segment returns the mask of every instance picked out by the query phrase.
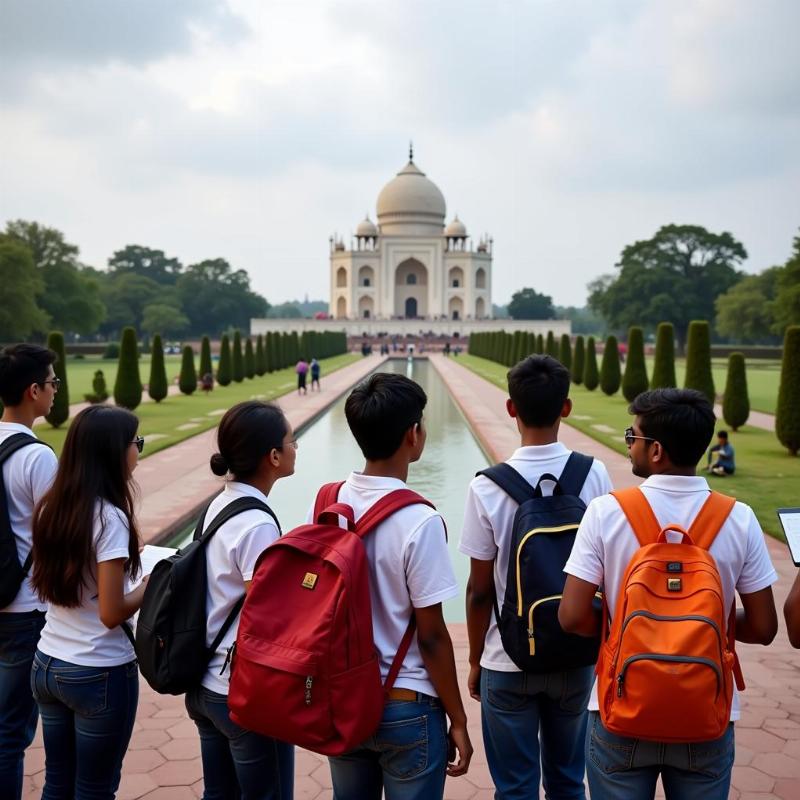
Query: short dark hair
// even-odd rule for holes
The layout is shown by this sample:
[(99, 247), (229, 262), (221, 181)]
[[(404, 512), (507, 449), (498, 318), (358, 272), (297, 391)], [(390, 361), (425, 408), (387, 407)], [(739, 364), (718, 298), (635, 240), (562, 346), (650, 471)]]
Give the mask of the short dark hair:
[(396, 453), (408, 429), (421, 421), (427, 398), (425, 392), (417, 383), (402, 375), (386, 373), (375, 373), (353, 389), (345, 403), (345, 414), (349, 427), (365, 458), (369, 460), (382, 460), (390, 457)]
[(22, 401), (25, 390), (34, 383), (42, 385), (47, 378), (49, 366), (57, 360), (57, 354), (48, 348), (33, 344), (22, 343), (9, 346), (0, 350), (0, 399), (4, 405), (12, 407), (19, 405)]
[(703, 393), (691, 389), (664, 388), (640, 393), (629, 406), (629, 412), (639, 417), (642, 434), (659, 442), (665, 450), (675, 466), (695, 466), (700, 460), (708, 447), (713, 436), (716, 419), (712, 405)]
[(725, 430), (721, 430), (717, 432), (717, 436), (721, 438), (728, 439), (728, 432)]
[(560, 416), (564, 403), (568, 397), (570, 382), (570, 374), (564, 365), (556, 359), (547, 355), (531, 355), (516, 364), (507, 374), (509, 395), (523, 424), (528, 427), (551, 427)]

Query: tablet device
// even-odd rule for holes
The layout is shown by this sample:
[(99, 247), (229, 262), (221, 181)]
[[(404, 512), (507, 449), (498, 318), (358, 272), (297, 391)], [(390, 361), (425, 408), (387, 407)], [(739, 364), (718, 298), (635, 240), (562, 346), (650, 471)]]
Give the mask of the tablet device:
[(800, 566), (800, 507), (793, 508), (781, 508), (776, 511), (780, 521), (789, 547), (791, 556), (795, 566)]

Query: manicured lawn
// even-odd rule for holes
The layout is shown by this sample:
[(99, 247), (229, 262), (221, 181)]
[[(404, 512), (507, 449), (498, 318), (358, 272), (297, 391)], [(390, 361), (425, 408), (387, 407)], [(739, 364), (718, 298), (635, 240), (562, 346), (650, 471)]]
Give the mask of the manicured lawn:
[[(117, 371), (118, 359), (104, 359), (98, 356), (88, 356), (82, 359), (77, 359), (67, 356), (67, 375), (70, 404), (84, 402), (84, 395), (92, 392), (92, 383), (95, 371), (102, 370), (104, 375), (108, 392), (113, 396), (113, 389)], [(181, 355), (165, 355), (165, 364), (169, 384), (180, 373)], [(140, 374), (143, 383), (148, 383), (150, 370), (150, 355), (142, 355), (139, 362)], [(195, 360), (199, 364), (199, 356)]]
[[(170, 396), (160, 403), (149, 402), (141, 404), (135, 411), (140, 420), (139, 433), (145, 436), (146, 442), (143, 458), (218, 425), (220, 417), (229, 407), (238, 402), (250, 399), (272, 399), (289, 391), (297, 384), (293, 366), (283, 370), (238, 383), (232, 383), (226, 387), (216, 386), (207, 396), (200, 390), (189, 396), (183, 395)], [(321, 361), (321, 382), (324, 391), (326, 375), (361, 358), (358, 354), (344, 354)], [(60, 452), (66, 434), (67, 426), (55, 430), (45, 424), (36, 428), (37, 435)]]
[[(783, 538), (776, 515), (777, 507), (797, 505), (800, 482), (800, 458), (789, 456), (776, 439), (774, 433), (750, 426), (746, 426), (730, 436), (736, 452), (737, 471), (734, 476), (723, 478), (711, 478), (712, 487), (735, 496), (753, 507), (764, 530), (777, 538)], [(627, 410), (627, 402), (620, 393), (611, 397), (604, 395), (599, 388), (593, 392), (573, 384), (570, 392), (574, 405), (573, 413), (568, 420), (569, 424), (621, 454), (628, 455), (623, 439), (623, 431), (632, 422)], [(496, 363), (468, 355), (459, 358), (460, 363), (505, 390), (507, 368)]]

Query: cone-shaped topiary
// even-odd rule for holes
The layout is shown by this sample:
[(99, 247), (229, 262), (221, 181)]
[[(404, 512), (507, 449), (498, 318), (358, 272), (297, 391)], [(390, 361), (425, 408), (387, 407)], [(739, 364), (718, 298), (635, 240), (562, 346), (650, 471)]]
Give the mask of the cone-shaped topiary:
[(644, 353), (643, 331), (641, 327), (635, 326), (629, 328), (627, 346), (627, 356), (624, 375), (622, 382), (622, 391), (625, 398), (630, 402), (641, 393), (648, 390), (649, 386)]
[(273, 334), (268, 332), (268, 333), (264, 335), (264, 360), (266, 372), (270, 373), (274, 371), (274, 348), (272, 340)]
[(543, 336), (540, 332), (536, 337), (536, 354), (545, 354), (544, 340)]
[(715, 390), (711, 367), (710, 338), (710, 327), (708, 322), (695, 320), (689, 323), (687, 344), (685, 388), (695, 389), (704, 394), (713, 405), (715, 401)]
[(663, 322), (658, 325), (657, 329), (653, 372), (650, 383), (650, 389), (676, 387), (674, 330), (673, 325), (668, 322)]
[(160, 334), (156, 334), (153, 338), (149, 380), (148, 385), (148, 395), (157, 403), (167, 397), (168, 393), (168, 383), (165, 365), (162, 341)]
[(245, 376), (244, 365), (244, 360), (241, 341), (241, 335), (238, 329), (234, 332), (232, 352), (232, 377), (235, 382), (242, 382)]
[(141, 403), (142, 395), (142, 384), (139, 369), (137, 340), (134, 328), (126, 326), (123, 330), (120, 346), (120, 353), (114, 389), (114, 398), (117, 405), (133, 410)]
[(546, 338), (545, 348), (546, 354), (552, 357), (557, 359), (559, 354), (558, 351), (558, 347), (552, 329), (547, 334), (547, 340)]
[(736, 352), (729, 355), (727, 376), (723, 399), (723, 417), (727, 425), (735, 431), (745, 423), (749, 417), (750, 407), (744, 354)]
[(60, 379), (59, 389), (55, 394), (53, 404), (50, 411), (45, 418), (53, 427), (57, 428), (69, 418), (69, 393), (67, 380), (64, 338), (62, 333), (54, 331), (48, 335), (47, 347), (55, 352), (57, 357), (53, 365), (56, 378)]
[(209, 374), (213, 375), (212, 358), (211, 354), (210, 341), (208, 336), (202, 336), (199, 368), (199, 378), (202, 379), (205, 375)]
[(255, 364), (255, 357), (253, 349), (252, 340), (248, 337), (245, 341), (244, 364), (244, 368), (245, 376), (249, 379), (254, 378), (256, 373)]
[(569, 370), (571, 370), (572, 364), (572, 349), (569, 335), (565, 333), (561, 335), (558, 360)]
[(593, 336), (589, 336), (586, 345), (585, 363), (583, 377), (583, 383), (586, 388), (591, 391), (595, 390), (599, 384), (599, 375), (597, 362), (595, 341)]
[(182, 360), (179, 381), (179, 386), (180, 390), (183, 394), (190, 395), (197, 389), (197, 375), (195, 367), (193, 350), (190, 345), (186, 345), (183, 349), (182, 354)]
[(228, 335), (224, 333), (221, 339), (220, 355), (217, 374), (217, 382), (222, 386), (226, 386), (230, 384), (232, 379), (231, 350)]
[(602, 391), (606, 394), (610, 396), (614, 394), (619, 390), (621, 383), (621, 373), (618, 343), (616, 336), (611, 335), (607, 337), (604, 349), (600, 373), (600, 386)]
[(264, 375), (266, 371), (266, 364), (265, 360), (263, 336), (262, 334), (258, 334), (256, 342), (255, 360), (256, 370), (256, 374), (260, 376)]
[(102, 370), (96, 370), (93, 377), (92, 386), (92, 393), (84, 394), (85, 401), (93, 404), (104, 403), (108, 398), (108, 393), (104, 374)]
[(582, 383), (585, 366), (585, 349), (584, 338), (581, 334), (576, 337), (573, 359), (573, 363), (571, 373), (573, 383), (578, 385)]
[(800, 325), (787, 327), (784, 339), (781, 375), (776, 413), (775, 430), (777, 438), (789, 451), (791, 455), (797, 456), (800, 445)]

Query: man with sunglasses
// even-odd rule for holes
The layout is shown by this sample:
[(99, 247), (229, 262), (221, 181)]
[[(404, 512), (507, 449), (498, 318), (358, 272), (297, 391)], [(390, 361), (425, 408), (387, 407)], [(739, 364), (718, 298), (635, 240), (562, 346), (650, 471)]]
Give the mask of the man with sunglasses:
[[(16, 344), (0, 350), (0, 399), (4, 405), (0, 423), (0, 453), (5, 450), (0, 477), (0, 571), (0, 589), (5, 598), (0, 604), (0, 798), (16, 800), (22, 795), (24, 751), (33, 739), (37, 720), (37, 708), (30, 690), (31, 664), (44, 620), (46, 605), (40, 601), (30, 586), (27, 576), (30, 572), (31, 524), (34, 507), (51, 485), (57, 469), (57, 459), (52, 450), (37, 440), (32, 429), (35, 419), (50, 412), (59, 383), (52, 368), (57, 355), (47, 348), (30, 344)], [(21, 584), (12, 581), (15, 574), (20, 576)]]

